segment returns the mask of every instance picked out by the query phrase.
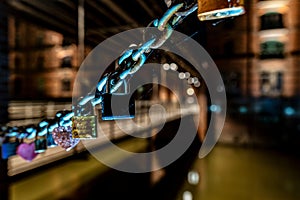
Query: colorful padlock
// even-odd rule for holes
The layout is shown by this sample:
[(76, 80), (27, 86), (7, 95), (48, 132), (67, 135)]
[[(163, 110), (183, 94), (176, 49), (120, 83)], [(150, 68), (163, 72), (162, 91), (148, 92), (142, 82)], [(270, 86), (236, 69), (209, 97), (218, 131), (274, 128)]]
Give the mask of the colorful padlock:
[(22, 158), (27, 161), (31, 162), (38, 154), (38, 152), (36, 152), (36, 129), (34, 126), (30, 125), (28, 126), (26, 126), (24, 130), (20, 131), (18, 138), (20, 142), (20, 144), (17, 148), (17, 154)]
[(88, 139), (92, 139), (97, 138), (97, 119), (95, 115), (92, 115), (88, 116), (73, 116), (72, 119), (72, 136), (73, 138)]

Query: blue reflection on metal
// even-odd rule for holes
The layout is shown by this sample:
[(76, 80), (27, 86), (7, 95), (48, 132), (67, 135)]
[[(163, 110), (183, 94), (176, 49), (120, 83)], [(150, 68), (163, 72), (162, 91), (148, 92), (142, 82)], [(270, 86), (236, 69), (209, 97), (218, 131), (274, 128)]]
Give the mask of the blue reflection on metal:
[(130, 49), (128, 50), (122, 54), (122, 55), (119, 59), (118, 63), (119, 65), (127, 58), (132, 54), (133, 50), (134, 49)]
[(39, 127), (44, 127), (48, 125), (50, 123), (46, 121), (43, 121), (39, 123)]
[(106, 117), (102, 116), (102, 119), (106, 121), (109, 120), (119, 120), (126, 119), (130, 119), (134, 118), (134, 115), (124, 115), (120, 116), (112, 116)]
[(98, 82), (97, 87), (98, 91), (102, 91), (102, 90), (105, 85), (107, 81), (108, 76), (107, 78), (107, 76), (105, 77)]
[(158, 26), (159, 20), (157, 19), (156, 18), (153, 22), (154, 27), (157, 27)]
[(41, 136), (46, 135), (48, 131), (46, 126), (43, 130), (39, 131), (38, 135)]
[(7, 133), (6, 136), (11, 137), (13, 137), (18, 136), (19, 132), (15, 131), (9, 133)]
[(91, 102), (93, 106), (97, 106), (96, 105), (101, 103), (103, 98), (101, 95), (99, 98), (94, 98)]
[(19, 139), (22, 139), (27, 137), (28, 135), (28, 133), (23, 133), (21, 132), (18, 136)]
[(61, 117), (62, 113), (61, 112), (57, 112), (55, 116), (58, 118)]
[(66, 114), (63, 118), (64, 121), (70, 120), (74, 115), (74, 112), (69, 112), (71, 113)]
[(81, 106), (85, 105), (88, 101), (89, 101), (94, 98), (94, 95), (91, 94), (86, 96), (79, 102), (80, 107)]
[(52, 132), (54, 128), (58, 127), (58, 124), (56, 122), (55, 124), (49, 125), (48, 130), (50, 132)]
[(32, 132), (31, 134), (27, 136), (27, 139), (34, 139), (36, 136), (36, 132)]
[(150, 40), (145, 43), (140, 47), (139, 46), (139, 50), (138, 48), (137, 51), (133, 53), (132, 58), (134, 61), (137, 61), (144, 52), (150, 48), (150, 46), (157, 40), (154, 38)]
[(64, 121), (60, 123), (60, 125), (65, 127), (70, 126), (72, 126), (72, 121)]
[(143, 54), (141, 54), (141, 56), (136, 64), (132, 69), (131, 67), (130, 74), (133, 74), (139, 70), (144, 64), (146, 60), (146, 56)]
[(26, 131), (29, 133), (31, 133), (35, 131), (35, 129), (31, 127), (27, 128), (26, 127)]
[(130, 68), (126, 70), (125, 70), (121, 73), (119, 77), (121, 78), (119, 79), (125, 79), (130, 72), (132, 70)]

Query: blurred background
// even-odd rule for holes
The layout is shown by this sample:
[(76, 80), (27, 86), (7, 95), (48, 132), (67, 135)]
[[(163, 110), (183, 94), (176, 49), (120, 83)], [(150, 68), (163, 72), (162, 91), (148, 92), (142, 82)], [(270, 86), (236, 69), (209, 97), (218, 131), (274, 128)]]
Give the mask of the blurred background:
[[(188, 16), (175, 29), (189, 36), (203, 46), (216, 64), (223, 78), (227, 99), (227, 108), (225, 125), (217, 144), (210, 154), (200, 160), (198, 153), (205, 136), (210, 114), (218, 111), (218, 106), (210, 104), (209, 94), (200, 74), (186, 61), (170, 53), (163, 53), (158, 50), (148, 59), (161, 64), (161, 69), (153, 71), (153, 80), (175, 83), (181, 79), (186, 79), (188, 83), (186, 87), (178, 86), (175, 93), (163, 87), (154, 84), (141, 87), (135, 94), (141, 97), (136, 103), (136, 116), (135, 121), (145, 128), (134, 131), (152, 135), (159, 131), (156, 137), (144, 140), (126, 136), (116, 126), (114, 121), (103, 122), (109, 136), (117, 145), (134, 152), (147, 152), (161, 147), (173, 138), (180, 118), (188, 118), (194, 127), (194, 116), (198, 116), (200, 120), (197, 136), (183, 156), (169, 166), (149, 173), (135, 174), (117, 171), (102, 164), (86, 151), (87, 144), (101, 152), (106, 152), (109, 157), (112, 153), (101, 140), (79, 145), (69, 152), (54, 144), (47, 146), (46, 150), (31, 161), (25, 160), (15, 153), (10, 156), (3, 156), (3, 144), (12, 144), (10, 134), (20, 127), (26, 127), (38, 124), (42, 119), (53, 119), (60, 110), (71, 110), (73, 90), (76, 75), (84, 59), (97, 45), (115, 34), (135, 28), (146, 27), (155, 19), (159, 19), (168, 8), (163, 0), (49, 0), (45, 1), (31, 0), (0, 0), (0, 113), (2, 157), (1, 162), (1, 199), (96, 199), (108, 197), (112, 199), (180, 199), (184, 200), (217, 199), (300, 199), (300, 122), (300, 37), (300, 2), (296, 0), (245, 0), (245, 15), (223, 20), (199, 21), (196, 11)], [(148, 108), (159, 102), (166, 108), (167, 122), (161, 130), (154, 126), (149, 126)], [(187, 115), (179, 115), (178, 98), (186, 103), (182, 106), (188, 110)], [(121, 161), (129, 158), (114, 157), (110, 158)], [(194, 108), (195, 104), (200, 104), (201, 112)], [(149, 164), (159, 165), (154, 159)]]

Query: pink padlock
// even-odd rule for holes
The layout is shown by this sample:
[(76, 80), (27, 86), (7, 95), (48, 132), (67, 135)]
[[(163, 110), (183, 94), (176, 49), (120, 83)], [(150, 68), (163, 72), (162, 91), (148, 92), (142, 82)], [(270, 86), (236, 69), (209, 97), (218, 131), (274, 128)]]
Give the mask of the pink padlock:
[(31, 161), (39, 154), (35, 153), (35, 146), (34, 142), (30, 142), (32, 143), (24, 143), (20, 144), (17, 148), (17, 154), (24, 159), (28, 161)]
[(73, 138), (72, 135), (72, 127), (68, 126), (66, 127), (62, 126), (61, 126), (54, 128), (52, 132), (52, 135), (54, 142), (63, 148), (67, 151), (68, 151), (75, 147), (80, 141), (80, 139), (78, 138)]

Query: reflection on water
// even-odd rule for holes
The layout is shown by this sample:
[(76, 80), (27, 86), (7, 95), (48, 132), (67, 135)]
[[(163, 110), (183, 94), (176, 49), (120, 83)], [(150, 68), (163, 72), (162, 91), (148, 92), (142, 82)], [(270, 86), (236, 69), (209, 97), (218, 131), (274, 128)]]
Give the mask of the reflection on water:
[(252, 200), (256, 199), (263, 200), (284, 200), (300, 199), (300, 157), (277, 152), (271, 150), (234, 147), (219, 145), (206, 157), (202, 159), (197, 159), (191, 169), (193, 172), (198, 171), (200, 178), (199, 183), (195, 185), (190, 183), (187, 178), (178, 195), (178, 200), (187, 199), (186, 195), (186, 191), (191, 191), (193, 200), (235, 200), (233, 199)]

